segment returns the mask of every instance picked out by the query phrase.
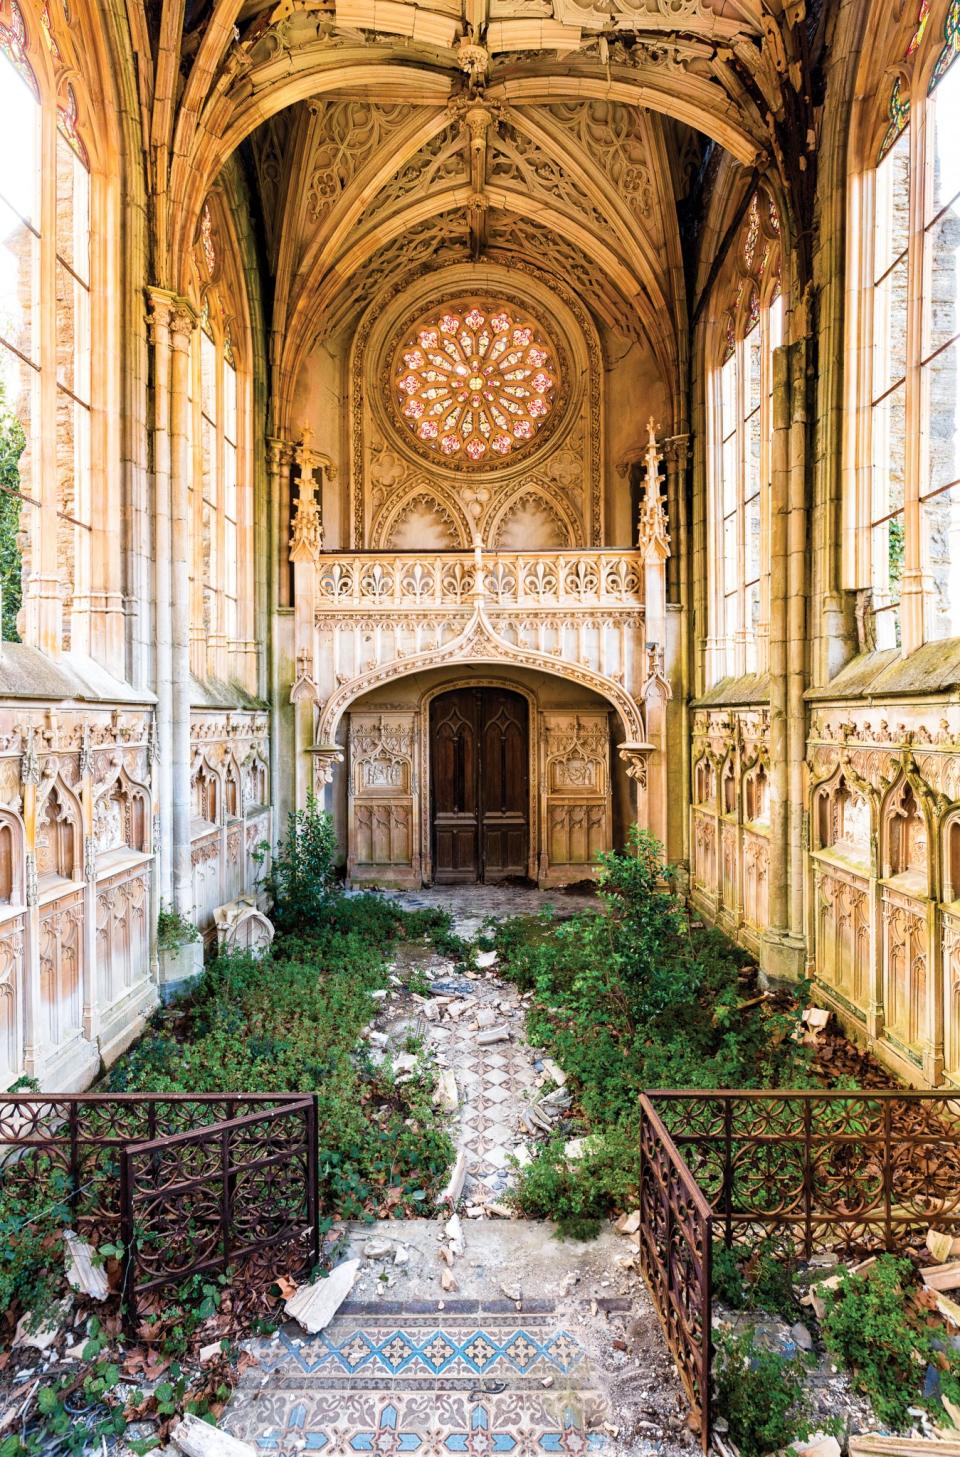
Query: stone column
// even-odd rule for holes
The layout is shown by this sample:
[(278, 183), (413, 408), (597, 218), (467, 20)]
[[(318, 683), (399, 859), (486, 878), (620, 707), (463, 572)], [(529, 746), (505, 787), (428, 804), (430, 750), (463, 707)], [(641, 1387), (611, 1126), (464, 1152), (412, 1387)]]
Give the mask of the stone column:
[(158, 842), (155, 848), (158, 865), (159, 895), (163, 903), (172, 901), (172, 801), (171, 752), (172, 748), (171, 523), (170, 479), (171, 463), (170, 404), (170, 325), (176, 301), (165, 289), (148, 289), (150, 339), (154, 353), (154, 481), (153, 504), (155, 631), (156, 742), (160, 751), (156, 766), (155, 794), (158, 812)]
[(304, 431), (304, 436), (294, 455), (299, 475), (298, 496), (290, 540), (290, 560), (294, 566), (294, 633), (298, 672), (297, 683), (290, 699), (295, 703), (295, 760), (296, 804), (302, 807), (309, 792), (315, 789), (313, 768), (309, 762), (309, 751), (313, 748), (315, 695), (298, 690), (304, 682), (316, 683), (316, 670), (314, 660), (316, 635), (315, 615), (316, 564), (323, 545), (323, 532), (315, 472), (318, 462), (309, 445), (310, 431)]
[(191, 365), (191, 340), (197, 317), (186, 299), (176, 299), (169, 322), (172, 356), (170, 399), (170, 483), (172, 543), (171, 566), (171, 647), (172, 717), (170, 750), (172, 815), (172, 886), (175, 908), (189, 920), (194, 916), (191, 856), (190, 730), (191, 726), (190, 661), (190, 603), (189, 556), (191, 537), (189, 518), (190, 445), (189, 396), (189, 373)]
[(23, 1066), (26, 1075), (37, 1077), (42, 1073), (42, 1016), (40, 982), (38, 881), (36, 847), (38, 786), (40, 782), (40, 764), (34, 741), (34, 729), (28, 729), (26, 734), (20, 772), (23, 789), (23, 815), (25, 835), (25, 903), (22, 971), (23, 981)]
[(84, 892), (82, 1007), (82, 1025), (84, 1036), (92, 1042), (97, 1037), (99, 1017), (97, 989), (97, 860), (94, 831), (95, 789), (88, 731), (84, 729), (79, 761), (80, 781), (78, 788), (82, 811)]

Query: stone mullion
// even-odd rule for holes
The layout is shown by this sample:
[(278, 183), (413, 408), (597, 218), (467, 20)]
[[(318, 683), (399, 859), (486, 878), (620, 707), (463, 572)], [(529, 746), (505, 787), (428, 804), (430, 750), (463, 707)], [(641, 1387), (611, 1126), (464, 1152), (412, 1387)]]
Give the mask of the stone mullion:
[(922, 645), (924, 634), (924, 583), (921, 555), (922, 542), (920, 488), (922, 415), (920, 363), (923, 309), (922, 289), (923, 271), (924, 175), (923, 171), (927, 109), (923, 104), (912, 110), (910, 125), (910, 174), (905, 397), (904, 534), (904, 557), (900, 588), (901, 649), (904, 656)]
[(186, 300), (178, 300), (171, 319), (172, 364), (170, 416), (171, 420), (172, 628), (172, 724), (171, 747), (173, 856), (172, 863), (174, 903), (178, 911), (188, 919), (194, 917), (191, 854), (190, 742), (191, 714), (189, 556), (191, 537), (189, 518), (190, 455), (188, 425), (188, 375), (196, 315)]
[(27, 642), (54, 656), (61, 651), (63, 622), (58, 534), (59, 487), (57, 409), (56, 206), (56, 109), (46, 105), (42, 111), (41, 127), (40, 212), (41, 223), (39, 297), (47, 305), (39, 310), (40, 401), (37, 461), (40, 468), (34, 479), (36, 497), (40, 500), (39, 525), (32, 547), (30, 583), (26, 596), (29, 600)]
[(786, 346), (773, 351), (773, 432), (771, 448), (770, 619), (768, 652), (770, 695), (770, 865), (768, 887), (768, 932), (764, 947), (772, 959), (787, 928), (788, 797), (786, 680), (787, 676), (787, 507), (789, 444), (789, 353)]
[(36, 849), (39, 767), (32, 744), (32, 731), (28, 731), (27, 751), (22, 759), (23, 809), (25, 856), (24, 878), (25, 882), (24, 939), (22, 968), (23, 984), (22, 1032), (23, 1066), (26, 1075), (36, 1077), (42, 1073), (42, 1014), (40, 968), (40, 927)]
[(215, 376), (215, 396), (216, 424), (213, 465), (215, 474), (215, 513), (211, 528), (211, 584), (213, 588), (213, 608), (210, 637), (207, 657), (208, 668), (218, 680), (225, 681), (227, 677), (227, 655), (225, 581), (225, 541), (226, 537), (225, 514), (225, 458), (224, 385), (225, 363), (223, 355), (223, 342), (218, 332), (215, 336), (216, 357)]
[(160, 901), (169, 902), (172, 896), (172, 785), (170, 752), (172, 740), (172, 584), (170, 475), (171, 469), (170, 374), (171, 370), (170, 326), (175, 301), (172, 295), (161, 289), (153, 289), (149, 291), (151, 337), (154, 353), (154, 513), (155, 646), (156, 734), (161, 752), (156, 766), (159, 843), (157, 848)]

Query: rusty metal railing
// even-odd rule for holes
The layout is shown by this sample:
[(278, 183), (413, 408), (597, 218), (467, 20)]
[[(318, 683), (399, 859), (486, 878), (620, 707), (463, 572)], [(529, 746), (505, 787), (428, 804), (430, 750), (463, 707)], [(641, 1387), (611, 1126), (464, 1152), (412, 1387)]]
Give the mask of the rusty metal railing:
[(193, 1276), (227, 1271), (231, 1265), (242, 1263), (246, 1279), (261, 1277), (268, 1282), (279, 1247), (300, 1248), (300, 1267), (319, 1263), (319, 1240), (316, 1102), (311, 1095), (267, 1109), (178, 1134), (123, 1146), (120, 1165), (121, 1237), (126, 1254), (126, 1303), (128, 1320), (135, 1328), (140, 1297)]
[(648, 1096), (640, 1099), (640, 1261), (667, 1343), (699, 1426), (704, 1453), (709, 1449), (711, 1434), (711, 1270), (713, 1235), (713, 1213)]
[(47, 1190), (75, 1228), (102, 1241), (120, 1236), (124, 1249), (123, 1289), (128, 1318), (134, 1319), (140, 1293), (242, 1260), (248, 1268), (262, 1252), (276, 1253), (277, 1245), (295, 1240), (306, 1264), (318, 1260), (319, 1220), (316, 1101), (302, 1094), (209, 1095), (136, 1093), (132, 1094), (8, 1095), (0, 1098), (0, 1187), (27, 1195)]
[(807, 1259), (817, 1247), (850, 1251), (866, 1246), (895, 1251), (933, 1220), (947, 1228), (960, 1223), (960, 1097), (943, 1092), (892, 1089), (860, 1091), (713, 1091), (699, 1093), (658, 1090), (649, 1094), (683, 1160), (721, 1224), (727, 1245), (767, 1232), (788, 1232)]
[(711, 1254), (715, 1234), (729, 1247), (772, 1233), (787, 1234), (806, 1259), (819, 1247), (845, 1253), (876, 1248), (895, 1253), (934, 1222), (946, 1231), (960, 1234), (960, 1095), (936, 1091), (887, 1089), (862, 1091), (776, 1090), (653, 1091), (641, 1097), (640, 1262), (668, 1344), (700, 1428), (704, 1450), (709, 1446), (711, 1399)]

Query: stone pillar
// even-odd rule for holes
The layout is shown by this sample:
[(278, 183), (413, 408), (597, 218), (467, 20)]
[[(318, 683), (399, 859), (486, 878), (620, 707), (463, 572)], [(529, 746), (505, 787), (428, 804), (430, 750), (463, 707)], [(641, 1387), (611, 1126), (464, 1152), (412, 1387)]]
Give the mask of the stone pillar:
[(171, 765), (172, 731), (171, 514), (170, 485), (171, 457), (170, 410), (170, 325), (176, 301), (166, 290), (148, 289), (150, 338), (154, 353), (154, 444), (153, 455), (154, 477), (153, 508), (155, 624), (156, 743), (161, 751), (155, 767), (155, 794), (158, 816), (156, 853), (158, 864), (159, 895), (163, 903), (172, 901), (172, 788)]
[(27, 730), (21, 765), (21, 778), (23, 789), (23, 816), (25, 832), (25, 898), (23, 964), (23, 1033), (24, 1071), (27, 1076), (39, 1077), (42, 1072), (42, 1016), (40, 978), (38, 881), (36, 847), (38, 786), (40, 782), (40, 764), (34, 741), (34, 729)]
[(176, 299), (170, 318), (172, 361), (170, 395), (170, 485), (172, 546), (171, 569), (171, 692), (172, 715), (170, 752), (172, 815), (172, 886), (175, 908), (190, 921), (194, 915), (191, 856), (191, 818), (190, 747), (191, 712), (190, 673), (190, 602), (189, 557), (191, 537), (189, 518), (190, 447), (189, 394), (189, 373), (191, 365), (191, 340), (197, 317), (186, 299)]
[(85, 729), (79, 758), (80, 782), (78, 789), (81, 801), (83, 837), (84, 909), (83, 943), (82, 1025), (84, 1036), (92, 1042), (96, 1037), (98, 1030), (97, 961), (97, 861), (94, 831), (95, 788), (88, 733)]
[(294, 456), (299, 474), (298, 497), (290, 538), (290, 560), (294, 566), (294, 634), (298, 673), (291, 699), (295, 706), (295, 760), (296, 804), (301, 807), (315, 786), (314, 778), (315, 766), (310, 765), (309, 752), (313, 747), (315, 690), (312, 694), (301, 689), (304, 684), (315, 684), (316, 672), (314, 660), (316, 634), (315, 617), (316, 564), (323, 545), (323, 532), (315, 472), (319, 461), (309, 447), (310, 432), (305, 430), (302, 442), (296, 448)]

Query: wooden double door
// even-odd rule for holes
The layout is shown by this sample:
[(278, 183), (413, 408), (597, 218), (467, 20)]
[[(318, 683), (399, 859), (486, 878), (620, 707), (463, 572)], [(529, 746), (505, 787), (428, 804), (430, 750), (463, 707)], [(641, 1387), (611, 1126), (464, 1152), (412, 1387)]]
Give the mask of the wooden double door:
[(436, 697), (431, 704), (430, 736), (433, 878), (436, 883), (489, 882), (528, 875), (529, 834), (529, 706), (523, 695), (504, 689), (485, 687), (454, 690)]

